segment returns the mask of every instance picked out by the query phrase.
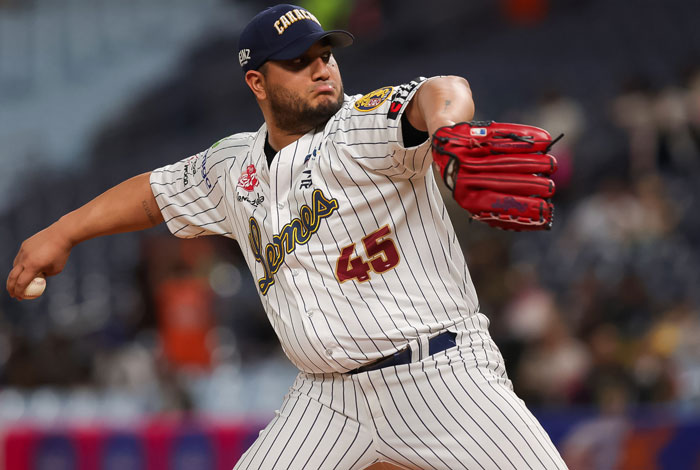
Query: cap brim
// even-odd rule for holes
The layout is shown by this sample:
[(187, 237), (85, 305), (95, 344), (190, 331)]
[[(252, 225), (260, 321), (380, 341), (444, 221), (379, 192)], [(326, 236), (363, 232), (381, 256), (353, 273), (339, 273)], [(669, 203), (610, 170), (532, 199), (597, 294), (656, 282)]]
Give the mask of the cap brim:
[(305, 36), (293, 42), (281, 50), (276, 52), (268, 57), (267, 60), (288, 60), (296, 58), (300, 56), (305, 52), (315, 43), (321, 40), (326, 39), (331, 47), (347, 47), (354, 43), (354, 36), (349, 32), (342, 30), (333, 30), (331, 31), (323, 31)]

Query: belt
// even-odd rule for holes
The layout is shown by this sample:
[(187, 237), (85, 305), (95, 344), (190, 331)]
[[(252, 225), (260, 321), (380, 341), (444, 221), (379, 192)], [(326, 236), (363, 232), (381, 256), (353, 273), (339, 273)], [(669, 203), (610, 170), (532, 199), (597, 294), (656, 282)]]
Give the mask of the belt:
[[(412, 351), (410, 345), (393, 354), (357, 368), (348, 372), (348, 374), (354, 374), (371, 371), (393, 366), (408, 364), (412, 362)], [(433, 355), (455, 346), (456, 346), (456, 333), (446, 331), (428, 340), (428, 355)]]

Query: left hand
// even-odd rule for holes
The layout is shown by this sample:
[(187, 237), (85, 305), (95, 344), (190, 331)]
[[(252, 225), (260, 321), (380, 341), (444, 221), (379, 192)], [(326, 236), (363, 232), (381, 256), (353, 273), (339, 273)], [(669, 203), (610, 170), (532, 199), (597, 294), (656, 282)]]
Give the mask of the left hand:
[(549, 200), (555, 191), (554, 182), (548, 177), (556, 171), (557, 163), (555, 157), (546, 153), (557, 139), (553, 141), (549, 133), (542, 129), (528, 125), (472, 121), (441, 127), (434, 132), (432, 141), (434, 162), (440, 167), (441, 176), (459, 204), (470, 212), (473, 218), (484, 222), (491, 226), (514, 231), (551, 229), (553, 215), (553, 206)]

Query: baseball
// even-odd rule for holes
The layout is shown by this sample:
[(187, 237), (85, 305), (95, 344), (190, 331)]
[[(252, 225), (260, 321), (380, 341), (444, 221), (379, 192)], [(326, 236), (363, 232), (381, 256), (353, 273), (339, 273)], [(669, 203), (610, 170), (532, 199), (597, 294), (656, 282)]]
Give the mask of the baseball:
[(26, 288), (23, 295), (25, 299), (34, 299), (42, 295), (45, 289), (46, 285), (46, 278), (42, 275), (38, 275), (40, 276), (35, 277)]

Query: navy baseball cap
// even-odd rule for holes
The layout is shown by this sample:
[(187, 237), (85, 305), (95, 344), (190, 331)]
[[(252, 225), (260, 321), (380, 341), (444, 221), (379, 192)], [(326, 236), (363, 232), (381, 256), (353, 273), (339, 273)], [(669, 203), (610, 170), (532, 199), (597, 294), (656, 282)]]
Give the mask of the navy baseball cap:
[(256, 70), (268, 60), (287, 60), (299, 57), (316, 42), (325, 38), (332, 47), (345, 47), (351, 45), (354, 40), (353, 35), (346, 31), (342, 30), (325, 31), (315, 16), (303, 8), (288, 4), (281, 4), (266, 9), (255, 16), (244, 29), (239, 38), (239, 62), (244, 72), (251, 70)]

